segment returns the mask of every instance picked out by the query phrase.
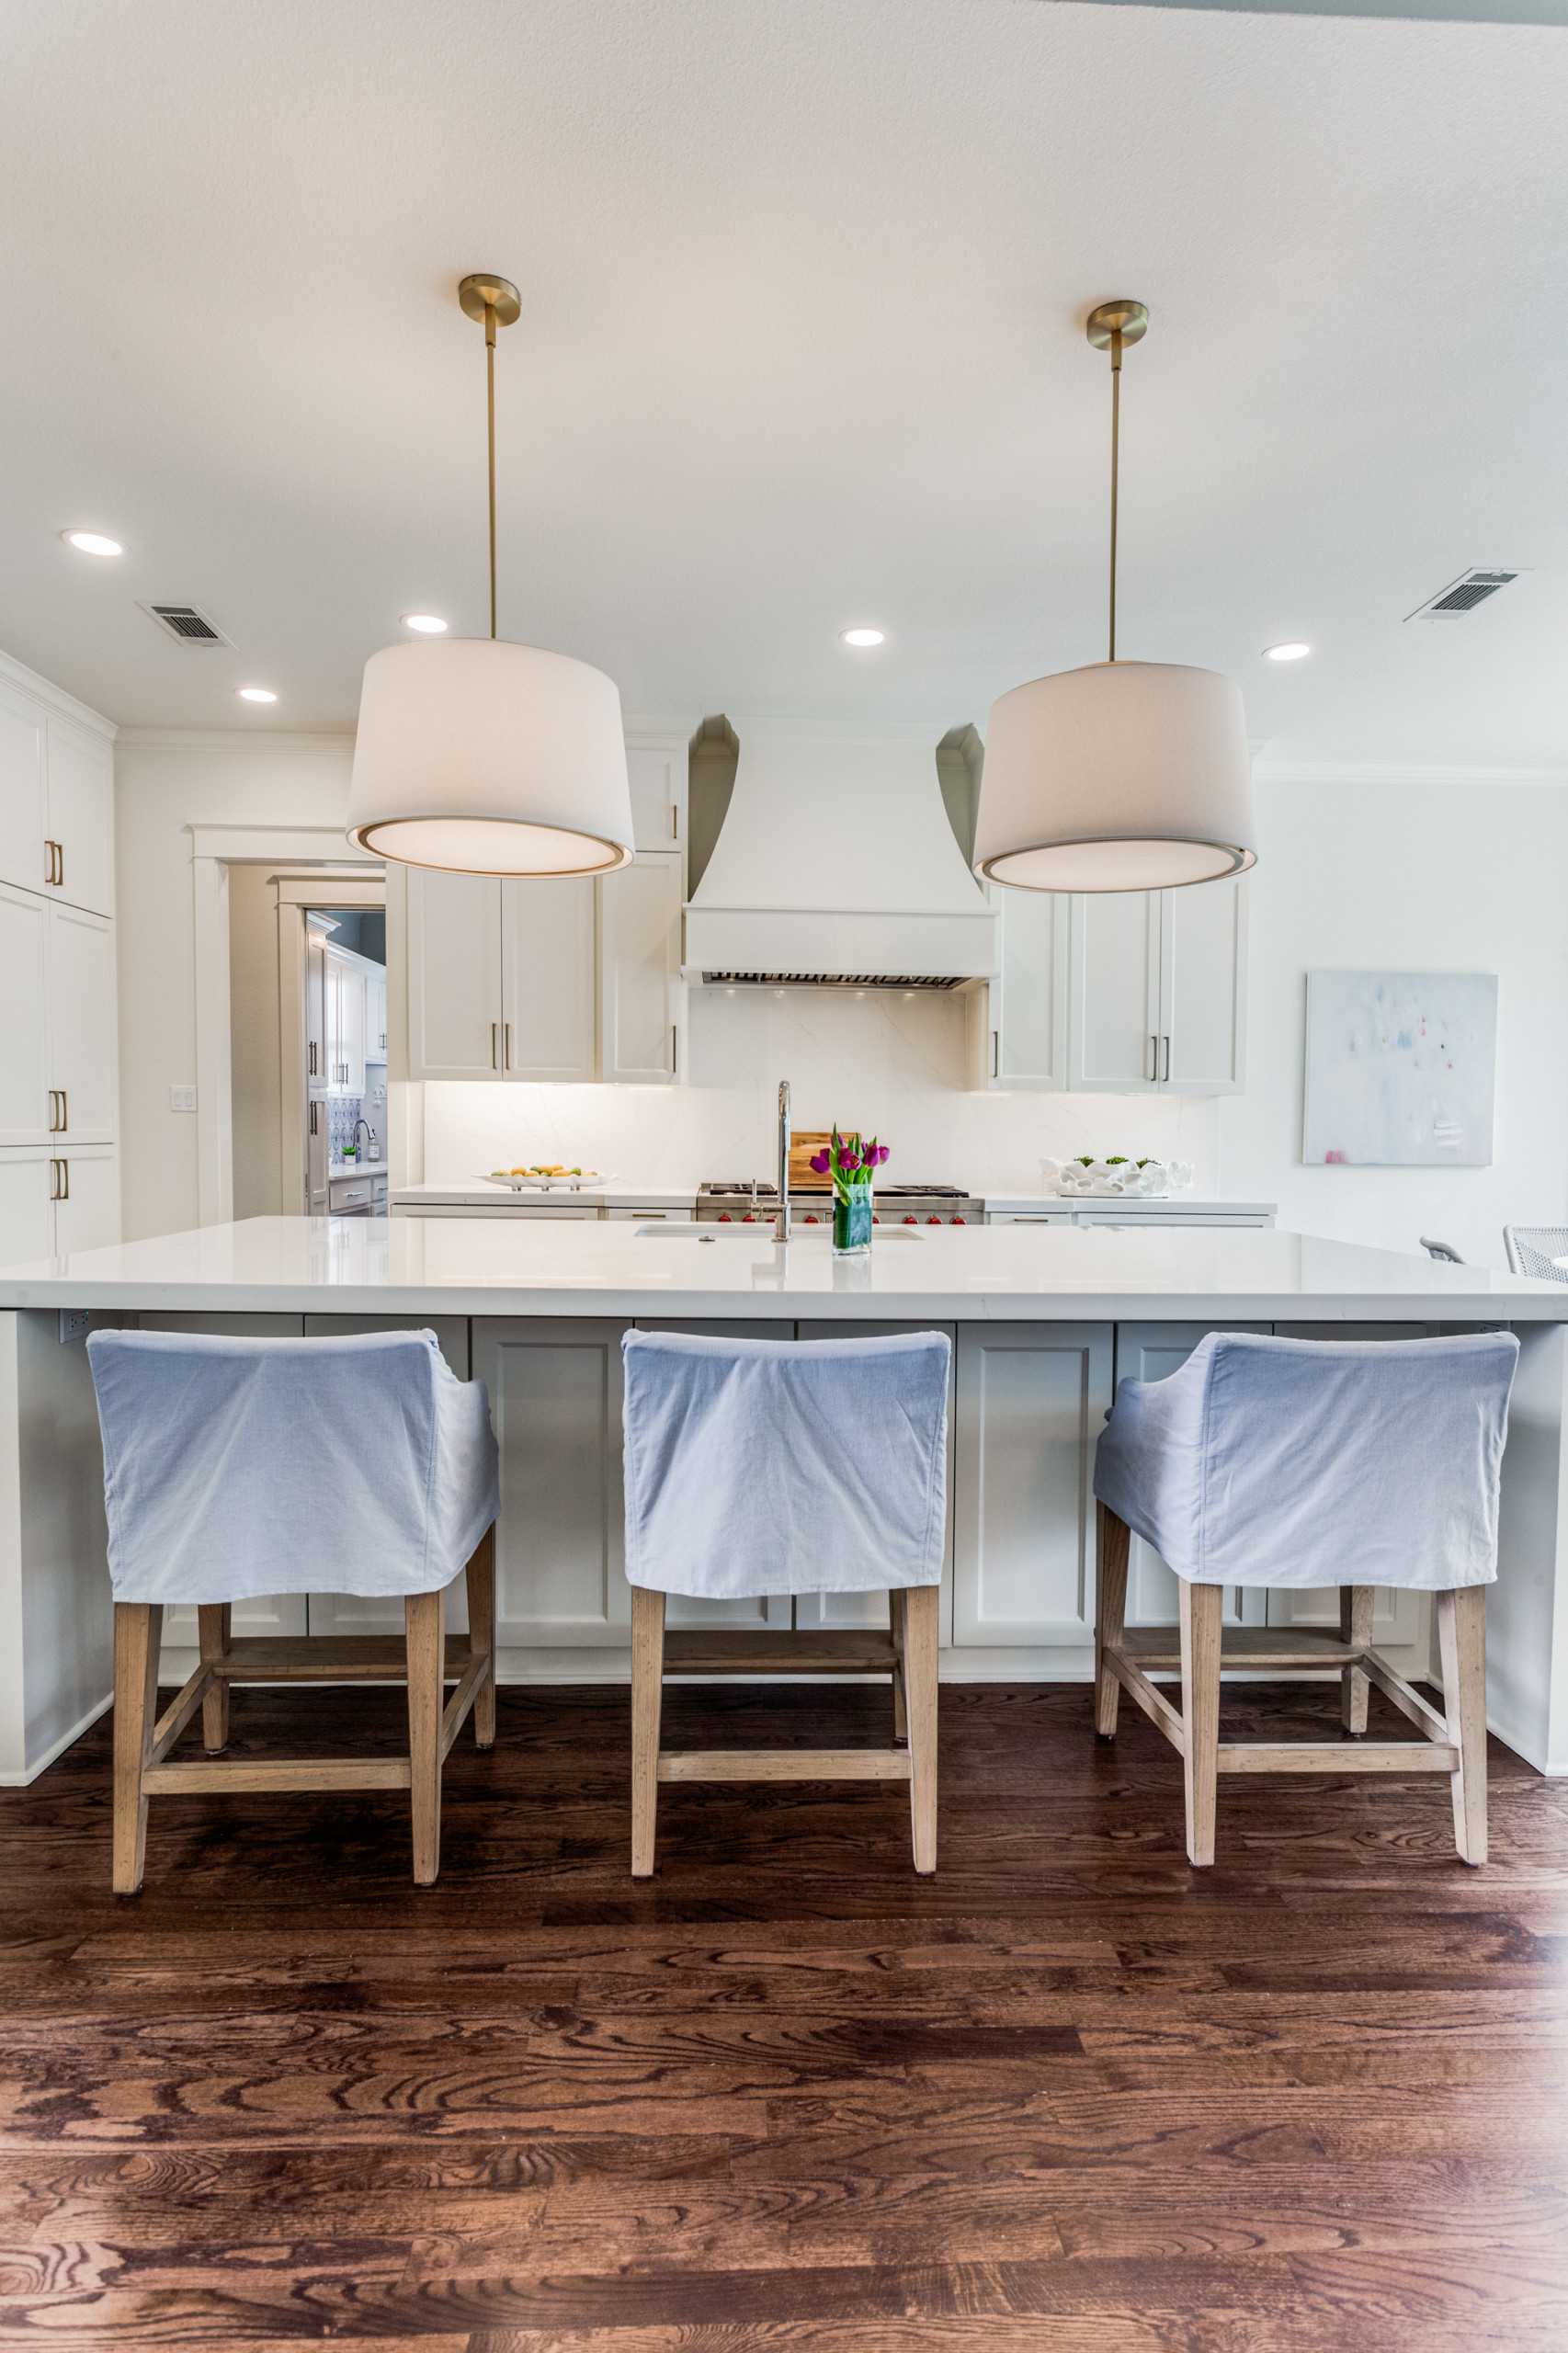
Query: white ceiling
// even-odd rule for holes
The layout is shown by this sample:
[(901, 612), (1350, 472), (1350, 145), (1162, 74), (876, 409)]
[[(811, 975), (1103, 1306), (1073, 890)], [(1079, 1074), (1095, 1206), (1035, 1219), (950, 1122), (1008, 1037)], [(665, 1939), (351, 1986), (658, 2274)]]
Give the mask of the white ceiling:
[[(1124, 377), (1122, 654), (1216, 665), (1243, 682), (1252, 732), (1276, 757), (1544, 764), (1567, 759), (1568, 32), (1548, 27), (1214, 13), (1019, 0), (565, 0), (17, 1), (6, 13), (0, 98), (6, 321), (0, 371), (0, 645), (124, 723), (296, 729), (352, 723), (362, 662), (416, 608), (485, 629), (483, 335), (456, 308), (457, 278), (486, 267), (518, 281), (525, 314), (498, 349), (502, 631), (602, 665), (631, 712), (770, 711), (980, 722), (998, 690), (1103, 654), (1108, 368), (1080, 331), (1092, 302), (1125, 292), (1153, 313)], [(1471, 620), (1404, 627), (1402, 617), (1471, 564), (1531, 568)], [(137, 597), (198, 601), (239, 652), (177, 648), (136, 609)], [(94, 563), (62, 547), (67, 525), (122, 539), (124, 559)], [(1288, 672), (1261, 662), (1263, 646), (1302, 635), (1317, 653)], [(879, 653), (848, 654), (835, 632), (868, 619), (889, 632)], [(263, 714), (233, 699), (253, 679), (279, 693)]]

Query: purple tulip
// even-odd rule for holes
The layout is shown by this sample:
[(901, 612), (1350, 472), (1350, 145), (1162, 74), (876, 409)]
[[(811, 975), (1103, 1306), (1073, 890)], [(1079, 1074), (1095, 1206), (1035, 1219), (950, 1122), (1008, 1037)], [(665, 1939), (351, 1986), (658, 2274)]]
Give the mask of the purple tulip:
[(826, 1151), (822, 1151), (811, 1156), (809, 1165), (813, 1171), (819, 1175), (827, 1173), (830, 1165), (830, 1154)]
[(861, 1163), (859, 1155), (852, 1152), (846, 1152), (842, 1158), (841, 1166), (844, 1173), (851, 1173), (859, 1169)]

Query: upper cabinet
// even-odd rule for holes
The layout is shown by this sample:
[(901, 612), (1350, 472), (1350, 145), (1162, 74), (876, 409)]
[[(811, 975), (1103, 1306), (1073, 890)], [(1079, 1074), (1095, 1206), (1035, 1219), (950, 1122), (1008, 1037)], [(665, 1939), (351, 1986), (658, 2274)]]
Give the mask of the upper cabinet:
[(85, 726), (53, 712), (6, 680), (0, 680), (0, 880), (107, 915), (113, 911), (112, 751), (109, 742)]
[(1082, 1091), (1166, 1091), (1202, 1095), (1239, 1092), (1244, 1085), (1246, 973), (1246, 881), (1238, 878), (1157, 892), (1079, 895), (1070, 902), (1068, 1086)]
[(410, 868), (407, 876), (407, 979), (410, 1079), (669, 1083), (679, 1074), (681, 851), (639, 852), (632, 866), (606, 877), (506, 881)]
[(639, 853), (632, 865), (607, 877), (600, 883), (600, 957), (601, 1074), (606, 1081), (666, 1085), (680, 1076), (679, 1029), (682, 879), (680, 852)]
[(988, 893), (999, 912), (1000, 979), (968, 995), (970, 1084), (982, 1089), (1062, 1092), (1068, 1085), (1069, 902), (1059, 894), (993, 888)]
[(627, 758), (632, 813), (634, 847), (638, 851), (671, 851), (684, 847), (688, 747), (684, 744), (661, 742), (628, 743)]

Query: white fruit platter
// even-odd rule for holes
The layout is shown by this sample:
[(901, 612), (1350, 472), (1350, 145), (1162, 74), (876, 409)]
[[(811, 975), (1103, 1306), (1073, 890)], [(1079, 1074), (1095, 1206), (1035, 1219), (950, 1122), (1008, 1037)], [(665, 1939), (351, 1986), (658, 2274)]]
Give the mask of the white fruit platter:
[(485, 1172), (480, 1181), (506, 1186), (515, 1192), (535, 1190), (547, 1192), (554, 1190), (575, 1191), (587, 1188), (597, 1188), (613, 1182), (613, 1177), (594, 1170), (532, 1167), (526, 1169), (520, 1167)]
[(1088, 1198), (1157, 1200), (1191, 1187), (1195, 1174), (1191, 1164), (1116, 1156), (1101, 1160), (1083, 1157), (1063, 1162), (1051, 1159), (1040, 1160), (1041, 1180), (1046, 1190), (1062, 1198)]

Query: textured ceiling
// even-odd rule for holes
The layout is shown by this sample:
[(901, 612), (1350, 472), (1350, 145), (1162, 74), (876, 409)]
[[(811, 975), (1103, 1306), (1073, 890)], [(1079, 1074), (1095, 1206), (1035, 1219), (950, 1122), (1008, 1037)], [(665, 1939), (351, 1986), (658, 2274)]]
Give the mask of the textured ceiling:
[[(9, 0), (0, 86), (6, 335), (0, 358), (0, 644), (124, 723), (296, 729), (352, 723), (362, 663), (414, 608), (485, 628), (483, 335), (456, 308), (456, 278), (486, 267), (518, 281), (525, 311), (498, 350), (502, 631), (602, 664), (633, 712), (789, 711), (965, 722), (1020, 678), (1103, 654), (1108, 363), (1082, 340), (1087, 306), (1128, 292), (1153, 313), (1125, 375), (1122, 652), (1230, 670), (1273, 756), (1550, 763), (1568, 758), (1568, 492), (1562, 388), (1568, 378), (1568, 36), (1551, 28), (990, 0)], [(1530, 568), (1469, 621), (1405, 627), (1402, 617), (1471, 564)], [(236, 654), (176, 648), (137, 610), (135, 598), (195, 599), (235, 642)], [(73, 524), (122, 539), (124, 559), (94, 563), (60, 545)], [(1287, 673), (1261, 663), (1263, 646), (1301, 635), (1317, 651)], [(868, 619), (889, 632), (874, 655), (846, 654), (835, 632)], [(233, 699), (250, 678), (279, 692), (263, 714)]]

